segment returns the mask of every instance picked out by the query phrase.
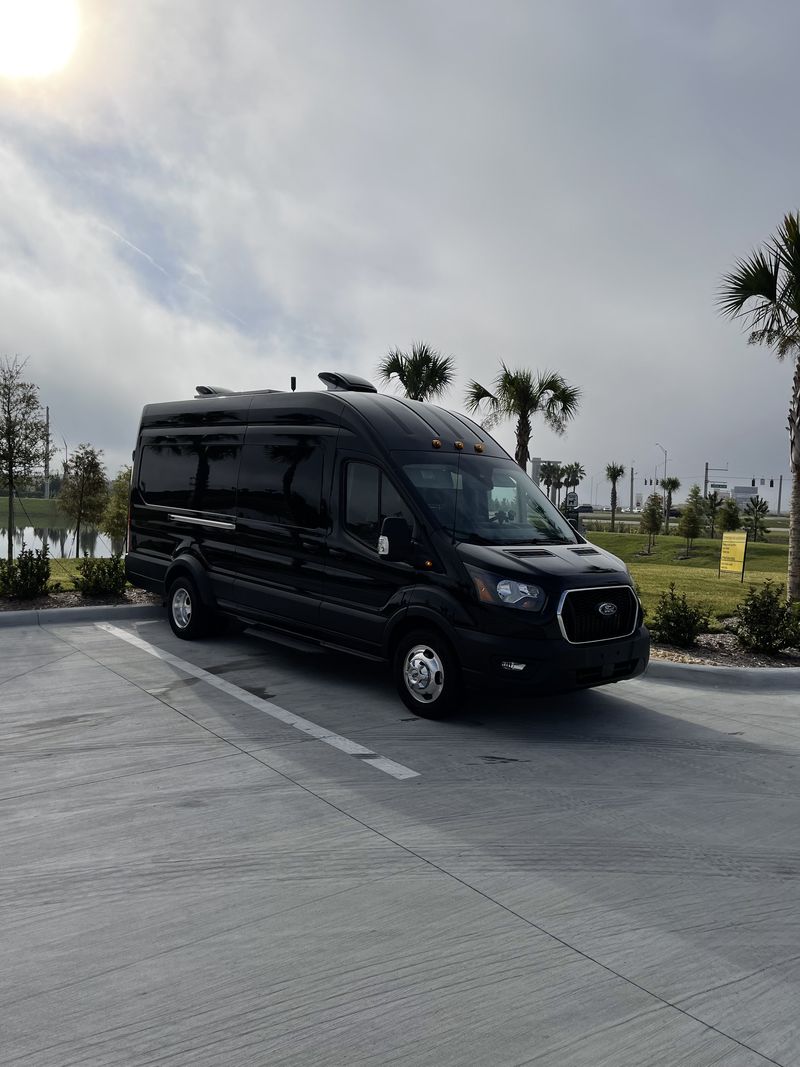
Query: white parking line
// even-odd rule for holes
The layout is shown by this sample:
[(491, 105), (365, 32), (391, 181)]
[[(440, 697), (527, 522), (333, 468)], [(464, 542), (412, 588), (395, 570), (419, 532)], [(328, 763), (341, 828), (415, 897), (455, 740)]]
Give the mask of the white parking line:
[(382, 756), (347, 738), (326, 729), (271, 702), (258, 697), (239, 687), (128, 632), (108, 623), (96, 623), (97, 627), (153, 656), (258, 710), (300, 731), (350, 755), (358, 757), (360, 761), (386, 773), (399, 780), (404, 780), (420, 776), (418, 772)]

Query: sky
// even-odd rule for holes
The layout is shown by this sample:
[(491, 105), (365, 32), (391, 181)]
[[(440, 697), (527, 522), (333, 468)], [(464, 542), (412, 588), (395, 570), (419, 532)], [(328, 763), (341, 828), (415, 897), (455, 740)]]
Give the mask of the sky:
[[(556, 370), (582, 391), (580, 413), (562, 438), (535, 424), (532, 454), (585, 465), (581, 502), (607, 503), (606, 463), (634, 465), (636, 491), (665, 468), (687, 487), (702, 480), (706, 461), (733, 485), (784, 474), (784, 509), (788, 504), (788, 410), (792, 366), (747, 343), (740, 326), (720, 318), (714, 304), (721, 276), (773, 232), (785, 213), (800, 208), (800, 140), (796, 135), (796, 42), (800, 33), (800, 6), (792, 0), (686, 0), (522, 0), (282, 0), (80, 0), (80, 33), (74, 57), (59, 73), (38, 79), (0, 78), (0, 355), (20, 355), (49, 405), (56, 439), (101, 447), (111, 474), (130, 457), (143, 404), (192, 396), (197, 383), (251, 388), (320, 388), (319, 371), (345, 370), (374, 379), (377, 362), (391, 348), (422, 340), (455, 358), (459, 375), (445, 405), (460, 411), (470, 378), (489, 386), (501, 365)], [(494, 435), (513, 449), (513, 427), (508, 424)]]

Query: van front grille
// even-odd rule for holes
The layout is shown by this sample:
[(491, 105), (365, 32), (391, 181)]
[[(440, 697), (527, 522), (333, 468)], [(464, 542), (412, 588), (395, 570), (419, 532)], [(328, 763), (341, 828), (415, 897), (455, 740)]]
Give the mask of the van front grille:
[(564, 595), (558, 616), (565, 638), (572, 643), (588, 643), (630, 636), (635, 628), (638, 612), (638, 601), (632, 589), (626, 586), (571, 590)]

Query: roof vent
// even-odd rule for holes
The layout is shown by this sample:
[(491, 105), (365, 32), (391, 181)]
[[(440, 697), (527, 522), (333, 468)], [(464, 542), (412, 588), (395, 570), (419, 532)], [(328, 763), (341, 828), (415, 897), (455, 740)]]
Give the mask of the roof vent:
[(206, 397), (228, 395), (233, 395), (233, 391), (229, 389), (222, 387), (203, 385), (196, 385), (196, 393), (197, 397)]
[(354, 375), (337, 372), (322, 372), (317, 377), (324, 383), (329, 391), (345, 391), (377, 393), (377, 389), (369, 381)]

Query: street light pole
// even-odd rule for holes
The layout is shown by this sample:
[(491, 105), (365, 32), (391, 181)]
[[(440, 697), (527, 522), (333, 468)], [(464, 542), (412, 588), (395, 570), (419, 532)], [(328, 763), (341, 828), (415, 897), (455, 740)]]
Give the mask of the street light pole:
[[(666, 481), (667, 475), (667, 449), (657, 441), (656, 446), (660, 448), (664, 454), (664, 481)], [(667, 505), (667, 492), (665, 488), (663, 497), (664, 503), (664, 509), (667, 528), (669, 523), (669, 517)]]

